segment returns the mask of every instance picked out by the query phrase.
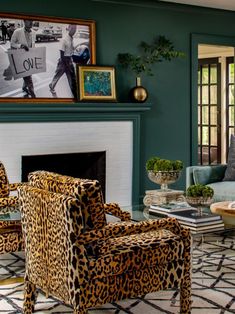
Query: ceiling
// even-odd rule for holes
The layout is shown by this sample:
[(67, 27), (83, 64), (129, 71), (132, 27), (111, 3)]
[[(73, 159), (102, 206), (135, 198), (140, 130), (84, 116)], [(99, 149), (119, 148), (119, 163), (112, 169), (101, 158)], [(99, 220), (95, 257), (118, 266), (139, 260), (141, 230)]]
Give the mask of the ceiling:
[(215, 8), (219, 9), (230, 10), (235, 11), (235, 1), (233, 0), (159, 0), (161, 1), (178, 3), (183, 4), (193, 5), (198, 6)]

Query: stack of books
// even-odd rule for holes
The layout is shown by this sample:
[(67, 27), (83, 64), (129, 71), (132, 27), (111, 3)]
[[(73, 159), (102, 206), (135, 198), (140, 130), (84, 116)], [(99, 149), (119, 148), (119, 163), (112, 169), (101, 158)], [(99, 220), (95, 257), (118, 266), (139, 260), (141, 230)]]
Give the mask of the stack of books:
[(181, 225), (191, 229), (192, 234), (203, 233), (213, 232), (217, 231), (224, 230), (224, 224), (222, 219), (220, 215), (218, 215), (208, 212), (204, 212), (200, 215), (197, 209), (192, 207), (185, 202), (180, 203), (174, 203), (164, 204), (158, 205), (154, 204), (150, 206), (149, 211), (150, 214), (158, 214), (165, 216), (177, 218)]
[(187, 209), (196, 209), (192, 207), (187, 203), (185, 202), (170, 202), (172, 203), (163, 204), (157, 205), (159, 204), (154, 204), (150, 205), (149, 212), (149, 213), (153, 214), (155, 213), (159, 214), (163, 214), (168, 215), (168, 213), (172, 213), (177, 211), (184, 211)]
[(182, 225), (189, 228), (193, 234), (202, 233), (214, 232), (217, 231), (224, 230), (224, 224), (222, 219), (220, 215), (218, 215), (211, 213), (206, 213), (204, 212), (201, 214), (198, 213), (197, 209), (186, 209), (188, 210), (180, 211), (176, 211), (167, 215), (170, 217), (175, 217), (180, 223)]

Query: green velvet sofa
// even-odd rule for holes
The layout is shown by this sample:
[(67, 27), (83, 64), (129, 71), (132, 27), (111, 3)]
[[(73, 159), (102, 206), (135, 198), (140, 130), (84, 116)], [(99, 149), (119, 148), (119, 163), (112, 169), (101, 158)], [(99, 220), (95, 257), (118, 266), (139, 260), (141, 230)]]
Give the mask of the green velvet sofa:
[(221, 165), (198, 166), (190, 166), (186, 168), (186, 189), (193, 184), (201, 184), (211, 186), (214, 190), (214, 202), (225, 201), (225, 200), (230, 201), (235, 201), (235, 181), (223, 181), (224, 176), (227, 166), (226, 164), (219, 164)]

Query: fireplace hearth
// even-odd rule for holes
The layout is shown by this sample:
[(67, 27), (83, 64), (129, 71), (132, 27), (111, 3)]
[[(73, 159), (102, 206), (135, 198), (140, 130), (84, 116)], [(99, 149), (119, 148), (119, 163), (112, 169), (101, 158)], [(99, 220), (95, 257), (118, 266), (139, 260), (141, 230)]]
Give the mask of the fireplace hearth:
[(103, 195), (105, 201), (105, 193), (106, 171), (106, 151), (97, 151), (95, 152), (64, 153), (53, 154), (33, 155), (22, 156), (22, 182), (27, 182), (27, 177), (30, 172), (38, 170), (43, 170), (50, 171), (79, 178), (94, 179), (98, 180), (101, 184)]

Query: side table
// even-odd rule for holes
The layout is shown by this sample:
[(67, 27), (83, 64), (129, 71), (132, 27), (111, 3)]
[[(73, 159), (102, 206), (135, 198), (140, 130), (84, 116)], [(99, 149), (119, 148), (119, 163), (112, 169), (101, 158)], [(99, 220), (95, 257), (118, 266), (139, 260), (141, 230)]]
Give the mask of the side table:
[(183, 202), (185, 201), (184, 192), (185, 191), (179, 190), (169, 190), (163, 191), (165, 190), (156, 189), (158, 190), (146, 190), (146, 194), (143, 200), (144, 205), (149, 206), (152, 204), (159, 204), (168, 203), (172, 201), (176, 201)]

